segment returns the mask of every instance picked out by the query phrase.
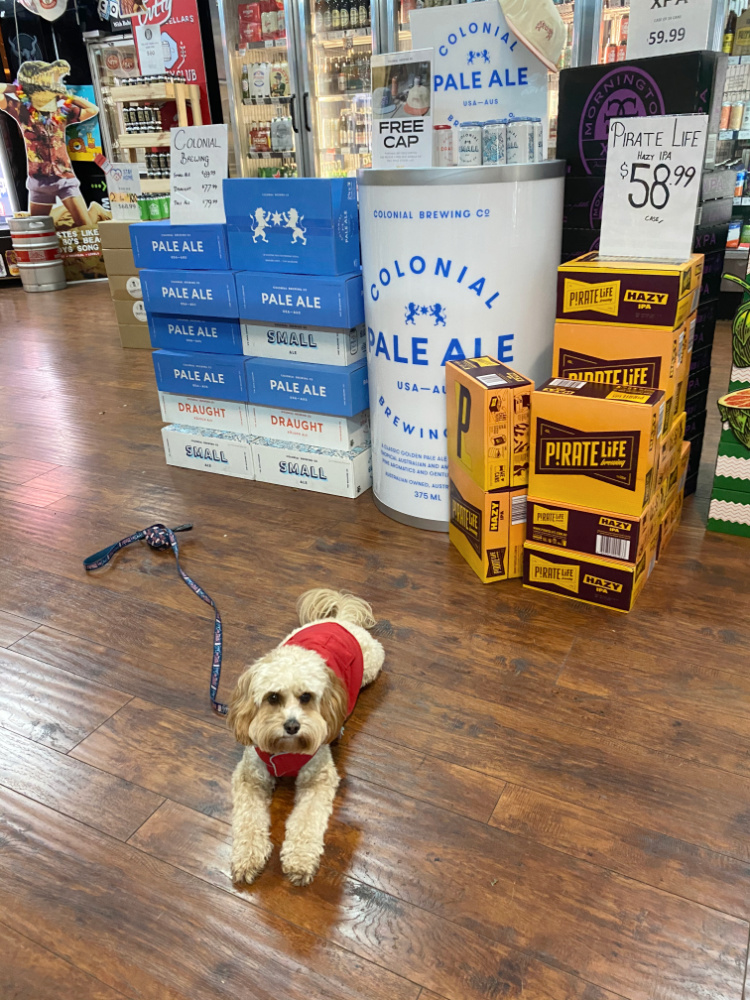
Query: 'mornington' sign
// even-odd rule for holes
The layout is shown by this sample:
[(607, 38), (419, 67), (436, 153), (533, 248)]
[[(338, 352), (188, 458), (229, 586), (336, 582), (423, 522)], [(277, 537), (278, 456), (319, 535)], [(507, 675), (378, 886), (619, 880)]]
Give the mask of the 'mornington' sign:
[(438, 124), (523, 116), (538, 117), (547, 123), (547, 68), (511, 33), (497, 0), (485, 0), (481, 2), (411, 11), (411, 22), (414, 48), (433, 47), (433, 120)]

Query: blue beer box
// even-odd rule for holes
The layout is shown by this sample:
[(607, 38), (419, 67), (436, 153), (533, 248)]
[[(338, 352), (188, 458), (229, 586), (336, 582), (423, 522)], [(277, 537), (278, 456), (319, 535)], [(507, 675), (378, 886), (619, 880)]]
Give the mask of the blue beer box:
[(130, 225), (130, 236), (136, 267), (143, 268), (185, 270), (230, 270), (226, 226), (222, 224), (200, 224), (188, 226), (178, 226), (163, 222), (141, 222)]
[(356, 180), (346, 178), (272, 179), (243, 178), (224, 180), (224, 198), (230, 259), (233, 269), (242, 270), (331, 275), (347, 273), (360, 268), (359, 227)]
[(243, 271), (235, 274), (240, 318), (244, 320), (256, 320), (286, 325), (301, 325), (349, 330), (364, 323), (363, 283), (361, 274), (347, 274), (335, 276), (321, 276), (272, 274)]
[(246, 359), (249, 401), (254, 404), (280, 407), (308, 412), (340, 416), (354, 416), (369, 407), (369, 397), (366, 359), (347, 367), (332, 365), (320, 365), (256, 357)]
[(147, 316), (152, 347), (181, 352), (201, 352), (217, 354), (243, 354), (242, 336), (239, 322), (235, 320), (204, 319), (188, 316), (163, 315), (151, 313)]
[(248, 382), (245, 369), (247, 359), (243, 356), (157, 350), (152, 355), (158, 389), (165, 392), (215, 399), (246, 402), (248, 398)]
[(140, 273), (144, 303), (148, 312), (164, 314), (235, 319), (239, 318), (238, 303), (234, 274), (230, 271), (180, 271), (143, 269)]

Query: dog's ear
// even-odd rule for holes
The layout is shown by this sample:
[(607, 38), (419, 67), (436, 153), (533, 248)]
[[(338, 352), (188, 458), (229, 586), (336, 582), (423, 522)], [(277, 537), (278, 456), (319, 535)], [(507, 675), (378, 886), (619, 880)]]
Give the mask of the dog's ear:
[(257, 711), (257, 707), (251, 694), (252, 668), (248, 668), (240, 677), (230, 700), (227, 721), (229, 727), (233, 730), (236, 740), (245, 745), (251, 745), (249, 734), (249, 727)]
[(327, 668), (328, 682), (320, 700), (319, 711), (327, 726), (326, 742), (330, 743), (337, 738), (347, 717), (348, 697), (344, 684), (334, 672)]

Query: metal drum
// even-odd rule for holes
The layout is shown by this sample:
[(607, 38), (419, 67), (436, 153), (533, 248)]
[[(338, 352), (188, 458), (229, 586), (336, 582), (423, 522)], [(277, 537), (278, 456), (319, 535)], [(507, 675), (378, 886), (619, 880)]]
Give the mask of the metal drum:
[(7, 219), (22, 283), (26, 292), (40, 292), (64, 289), (67, 285), (58, 237), (51, 216), (29, 216), (25, 217)]

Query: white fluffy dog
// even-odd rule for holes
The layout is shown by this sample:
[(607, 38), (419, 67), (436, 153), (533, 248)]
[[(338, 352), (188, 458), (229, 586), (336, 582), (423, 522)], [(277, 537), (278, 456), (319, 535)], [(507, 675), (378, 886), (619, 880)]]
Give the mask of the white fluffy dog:
[(228, 721), (238, 741), (248, 746), (233, 775), (233, 822), (232, 877), (235, 882), (252, 882), (264, 867), (272, 851), (270, 836), (270, 804), (276, 777), (296, 776), (295, 804), (287, 824), (281, 859), (283, 872), (295, 885), (307, 885), (317, 873), (339, 778), (333, 762), (329, 744), (338, 737), (344, 723), (354, 708), (359, 690), (376, 678), (384, 662), (384, 647), (365, 630), (375, 624), (371, 608), (364, 600), (331, 590), (317, 589), (304, 593), (296, 604), (301, 625), (276, 648), (250, 666), (240, 677), (230, 703)]

